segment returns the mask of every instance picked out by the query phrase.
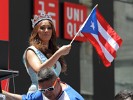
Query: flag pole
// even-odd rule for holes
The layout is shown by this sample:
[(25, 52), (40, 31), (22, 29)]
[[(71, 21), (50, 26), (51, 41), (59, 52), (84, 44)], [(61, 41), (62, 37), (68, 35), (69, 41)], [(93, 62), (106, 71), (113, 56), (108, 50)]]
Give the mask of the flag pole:
[[(79, 30), (74, 37), (70, 43), (70, 45), (71, 45), (77, 36), (80, 32), (82, 28), (90, 16), (88, 16), (84, 23), (82, 25)], [(91, 12), (93, 11), (93, 9), (97, 7), (98, 5), (97, 3), (96, 6), (93, 8)], [(91, 13), (90, 13), (90, 14), (91, 14)]]
[(71, 45), (79, 33), (79, 31), (78, 31), (70, 43), (70, 45)]

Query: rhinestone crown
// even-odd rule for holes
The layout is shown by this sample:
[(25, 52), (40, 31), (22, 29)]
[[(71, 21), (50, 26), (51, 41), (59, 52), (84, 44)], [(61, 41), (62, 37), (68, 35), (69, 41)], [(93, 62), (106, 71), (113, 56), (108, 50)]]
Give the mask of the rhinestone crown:
[(34, 18), (32, 20), (31, 18), (32, 24), (33, 29), (37, 23), (38, 25), (38, 21), (39, 22), (42, 20), (46, 20), (47, 19), (51, 21), (52, 21), (52, 19), (50, 15), (49, 14), (45, 14), (44, 11), (41, 11), (40, 15), (34, 15)]

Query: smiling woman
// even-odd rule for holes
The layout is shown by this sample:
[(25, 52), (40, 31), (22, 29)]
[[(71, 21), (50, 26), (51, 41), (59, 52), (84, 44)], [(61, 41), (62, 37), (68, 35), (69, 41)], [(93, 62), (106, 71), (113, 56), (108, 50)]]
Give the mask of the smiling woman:
[(60, 72), (64, 72), (68, 69), (67, 68), (66, 64), (63, 58), (63, 56), (68, 54), (71, 48), (71, 45), (65, 45), (59, 48), (56, 43), (56, 33), (54, 25), (52, 19), (49, 15), (46, 14), (42, 11), (41, 15), (35, 15), (33, 19), (32, 20), (32, 25), (33, 29), (30, 36), (29, 41), (30, 46), (25, 50), (23, 57), (23, 61), (26, 68), (27, 72), (29, 75), (31, 79), (32, 83), (27, 93), (36, 91), (38, 88), (37, 73), (43, 68), (49, 67), (53, 69), (56, 75), (59, 76), (60, 74)]
[[(50, 38), (51, 40), (52, 32), (52, 28), (50, 22), (49, 24), (49, 20), (45, 20), (41, 21), (38, 25), (41, 27), (38, 29), (38, 35), (42, 42), (44, 44), (48, 46), (47, 43), (48, 45)], [(47, 46), (47, 48), (48, 48), (48, 47)]]

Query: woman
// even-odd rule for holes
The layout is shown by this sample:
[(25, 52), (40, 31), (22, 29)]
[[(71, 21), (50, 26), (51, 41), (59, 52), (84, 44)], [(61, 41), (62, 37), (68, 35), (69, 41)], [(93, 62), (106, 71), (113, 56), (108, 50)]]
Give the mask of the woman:
[(38, 89), (38, 85), (37, 74), (41, 68), (50, 67), (52, 68), (57, 76), (59, 76), (60, 72), (65, 72), (67, 68), (63, 58), (62, 56), (68, 54), (71, 48), (71, 45), (65, 45), (59, 48), (56, 44), (56, 34), (52, 19), (51, 18), (49, 15), (43, 13), (39, 16), (34, 16), (34, 19), (32, 19), (32, 25), (33, 29), (31, 35), (29, 39), (29, 43), (30, 45), (26, 50), (23, 56), (23, 60), (26, 67), (28, 73), (31, 79), (32, 83), (28, 91), (28, 93), (36, 91)]

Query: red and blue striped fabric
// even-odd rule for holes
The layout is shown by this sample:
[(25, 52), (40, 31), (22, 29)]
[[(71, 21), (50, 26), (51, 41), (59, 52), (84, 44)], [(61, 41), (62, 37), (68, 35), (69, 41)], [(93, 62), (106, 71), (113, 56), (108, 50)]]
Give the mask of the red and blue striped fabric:
[(86, 20), (83, 24), (81, 28), (80, 27), (80, 32), (87, 38), (94, 47), (95, 48), (103, 63), (106, 67), (109, 67), (110, 66), (112, 61), (116, 58), (116, 53), (119, 48), (122, 44), (122, 39), (120, 37), (114, 30), (106, 21), (100, 13), (97, 8), (97, 7), (98, 6), (94, 7), (92, 11)]

